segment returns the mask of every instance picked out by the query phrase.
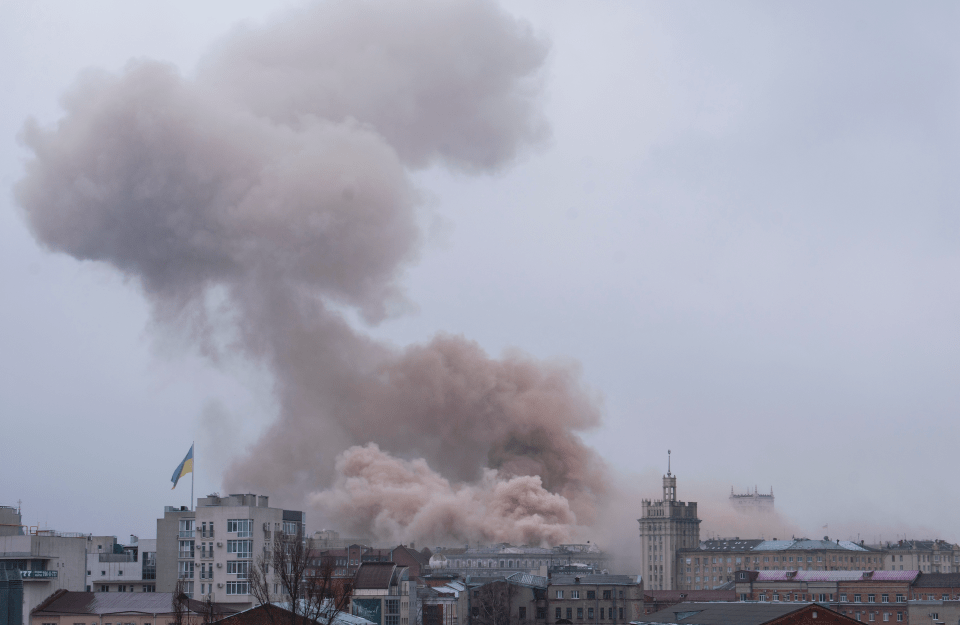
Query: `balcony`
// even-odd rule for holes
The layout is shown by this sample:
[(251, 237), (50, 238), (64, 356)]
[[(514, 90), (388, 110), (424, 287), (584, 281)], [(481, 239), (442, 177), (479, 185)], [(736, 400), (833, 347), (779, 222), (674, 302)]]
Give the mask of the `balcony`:
[(195, 552), (192, 550), (188, 551), (180, 551), (179, 554), (179, 559), (194, 559), (195, 555), (194, 556)]
[(196, 533), (196, 530), (180, 530), (179, 533), (179, 538), (194, 538)]

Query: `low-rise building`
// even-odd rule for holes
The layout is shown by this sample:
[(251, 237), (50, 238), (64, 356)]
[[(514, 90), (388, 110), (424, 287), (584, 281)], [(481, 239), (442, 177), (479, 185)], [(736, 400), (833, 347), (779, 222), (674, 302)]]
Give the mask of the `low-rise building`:
[(918, 570), (925, 574), (930, 573), (960, 573), (960, 545), (950, 543), (943, 540), (901, 540), (895, 543), (889, 543), (873, 546), (884, 551), (885, 568), (889, 570)]
[(114, 537), (110, 537), (114, 541), (112, 549), (103, 552), (101, 540), (88, 542), (88, 546), (96, 544), (99, 548), (95, 551), (88, 547), (86, 562), (87, 574), (86, 592), (156, 592), (156, 539), (140, 539), (132, 534), (128, 545), (117, 544)]
[(354, 579), (350, 613), (361, 617), (378, 625), (417, 625), (417, 605), (416, 584), (409, 579), (408, 568), (392, 562), (364, 562), (360, 566)]
[(685, 590), (712, 589), (733, 581), (735, 572), (739, 570), (766, 571), (849, 571), (878, 570), (883, 568), (883, 554), (863, 545), (848, 541), (831, 541), (825, 537), (824, 541), (803, 538), (786, 540), (728, 539), (718, 539), (703, 541), (697, 549), (683, 549), (677, 552), (678, 588)]
[[(28, 618), (31, 625), (167, 625), (178, 621), (172, 593), (108, 593), (59, 591), (35, 608)], [(235, 612), (229, 606), (206, 605), (202, 602), (188, 599), (183, 606), (182, 625), (200, 625), (211, 620), (209, 614), (222, 615)]]
[(550, 570), (566, 566), (583, 565), (593, 570), (602, 570), (606, 568), (607, 555), (594, 544), (565, 544), (552, 548), (530, 547), (519, 547), (504, 543), (482, 547), (450, 548), (437, 547), (430, 558), (429, 567), (433, 573), (457, 575), (462, 578), (471, 577), (481, 577), (485, 578), (506, 577), (519, 572), (542, 576), (546, 576)]
[(84, 591), (86, 582), (86, 556), (88, 536), (76, 533), (62, 533), (49, 530), (39, 530), (34, 534), (17, 534), (0, 536), (0, 569), (8, 571), (5, 588), (0, 588), (0, 599), (6, 603), (19, 602), (19, 614), (23, 625), (28, 624), (30, 611), (58, 590)]
[(635, 622), (635, 625), (664, 625), (668, 624), (699, 625), (795, 625), (813, 623), (821, 625), (856, 625), (858, 621), (831, 610), (821, 605), (808, 603), (706, 603), (686, 602), (646, 616)]
[(645, 590), (643, 594), (644, 614), (649, 614), (660, 611), (677, 604), (685, 602), (732, 602), (738, 600), (737, 593), (733, 588), (728, 590), (695, 590), (691, 591), (669, 590)]

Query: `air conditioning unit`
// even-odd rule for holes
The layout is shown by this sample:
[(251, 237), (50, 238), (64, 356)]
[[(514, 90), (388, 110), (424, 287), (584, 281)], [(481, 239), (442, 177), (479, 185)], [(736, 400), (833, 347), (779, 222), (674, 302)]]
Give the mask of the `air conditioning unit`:
[(222, 563), (218, 563), (216, 564), (217, 568), (222, 568)]
[(218, 588), (223, 588), (224, 584), (221, 582), (216, 584)]
[(217, 542), (217, 547), (222, 547), (223, 545), (223, 543), (221, 542)]

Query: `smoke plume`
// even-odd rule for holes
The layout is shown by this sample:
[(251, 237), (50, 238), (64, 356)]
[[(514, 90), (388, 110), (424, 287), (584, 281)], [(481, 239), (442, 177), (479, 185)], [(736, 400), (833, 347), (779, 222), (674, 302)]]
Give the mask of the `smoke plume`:
[[(193, 77), (151, 60), (133, 61), (119, 75), (94, 70), (81, 76), (63, 100), (64, 116), (54, 128), (27, 123), (21, 138), (33, 155), (15, 192), (35, 237), (49, 249), (114, 267), (140, 284), (159, 321), (189, 332), (212, 359), (231, 352), (265, 363), (273, 374), (280, 412), (258, 442), (228, 470), (227, 489), (260, 491), (289, 506), (315, 503), (311, 518), (394, 539), (489, 539), (546, 544), (568, 539), (576, 526), (590, 523), (604, 492), (605, 468), (578, 433), (599, 424), (598, 402), (572, 366), (534, 360), (519, 353), (493, 360), (474, 343), (457, 336), (438, 336), (427, 344), (398, 349), (373, 341), (346, 322), (338, 311), (353, 310), (371, 324), (407, 309), (397, 276), (417, 256), (419, 196), (409, 172), (435, 164), (477, 174), (499, 170), (547, 134), (538, 101), (546, 45), (525, 25), (489, 2), (430, 1), (385, 3), (333, 1), (307, 6), (264, 26), (238, 28), (214, 47)], [(225, 322), (233, 339), (221, 341)]]

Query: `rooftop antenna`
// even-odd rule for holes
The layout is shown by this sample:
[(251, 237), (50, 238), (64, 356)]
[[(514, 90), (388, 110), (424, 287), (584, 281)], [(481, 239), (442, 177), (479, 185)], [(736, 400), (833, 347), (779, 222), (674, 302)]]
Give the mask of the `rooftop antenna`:
[(670, 457), (671, 452), (672, 451), (668, 449), (668, 471), (667, 475), (668, 477), (671, 476), (670, 460), (671, 456)]

